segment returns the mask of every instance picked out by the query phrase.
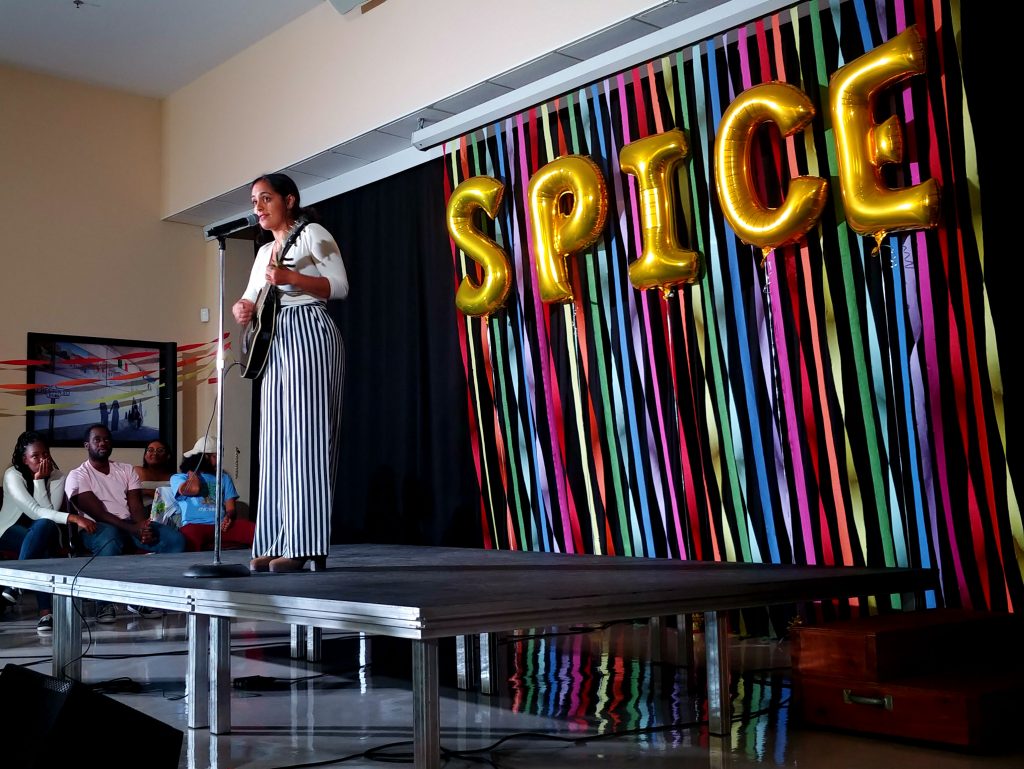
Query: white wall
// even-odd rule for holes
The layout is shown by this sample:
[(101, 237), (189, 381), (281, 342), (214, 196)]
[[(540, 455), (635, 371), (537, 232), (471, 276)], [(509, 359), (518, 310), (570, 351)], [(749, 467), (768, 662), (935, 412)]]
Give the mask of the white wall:
[(354, 12), (341, 16), (326, 2), (169, 97), (164, 104), (164, 216), (170, 216), (244, 184), (258, 174), (291, 165), (615, 23), (661, 3), (656, 0), (388, 0), (365, 15)]

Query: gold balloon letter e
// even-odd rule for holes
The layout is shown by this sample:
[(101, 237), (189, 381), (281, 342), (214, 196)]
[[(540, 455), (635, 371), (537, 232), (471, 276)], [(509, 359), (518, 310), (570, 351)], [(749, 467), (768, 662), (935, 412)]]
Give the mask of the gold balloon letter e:
[(876, 93), (895, 82), (925, 71), (925, 52), (915, 26), (911, 26), (898, 36), (837, 70), (830, 79), (830, 102), (835, 134), (841, 189), (847, 223), (858, 233), (878, 236), (887, 231), (934, 227), (939, 221), (939, 192), (934, 178), (912, 187), (893, 190), (886, 187), (881, 177), (881, 168), (884, 163), (898, 162), (902, 156), (902, 132), (896, 117), (892, 116), (881, 124), (874, 124), (872, 117)]
[[(574, 300), (565, 265), (565, 258), (594, 244), (603, 227), (607, 211), (607, 191), (604, 178), (598, 166), (590, 158), (580, 155), (569, 155), (557, 159), (540, 168), (529, 181), (528, 194), (534, 253), (540, 297), (543, 302), (569, 303)], [(571, 196), (571, 207), (567, 214), (562, 211), (562, 201), (565, 196)]]
[(495, 217), (503, 195), (504, 185), (497, 180), (483, 175), (464, 180), (453, 192), (447, 205), (447, 226), (450, 234), (458, 247), (483, 267), (483, 279), (480, 286), (475, 286), (468, 275), (463, 277), (456, 294), (455, 303), (463, 313), (473, 316), (487, 316), (504, 305), (510, 286), (510, 273), (507, 255), (498, 245), (475, 227), (473, 217), (475, 211), (482, 208), (491, 220)]

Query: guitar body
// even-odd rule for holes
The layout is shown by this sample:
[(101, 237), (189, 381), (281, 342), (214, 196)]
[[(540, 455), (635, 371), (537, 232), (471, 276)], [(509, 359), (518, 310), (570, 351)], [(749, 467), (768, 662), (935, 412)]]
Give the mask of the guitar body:
[(276, 287), (268, 284), (261, 291), (255, 303), (253, 317), (245, 331), (242, 341), (242, 350), (241, 375), (248, 379), (256, 379), (262, 374), (269, 356), (270, 347), (274, 334), (278, 312), (280, 308), (280, 298)]
[[(280, 293), (277, 287), (268, 283), (260, 292), (254, 304), (253, 316), (241, 339), (241, 375), (248, 379), (257, 379), (263, 372), (267, 362), (276, 327), (276, 323), (280, 307)], [(274, 258), (278, 268), (284, 264), (284, 257), (309, 221), (303, 215), (292, 227), (287, 236), (282, 251)]]

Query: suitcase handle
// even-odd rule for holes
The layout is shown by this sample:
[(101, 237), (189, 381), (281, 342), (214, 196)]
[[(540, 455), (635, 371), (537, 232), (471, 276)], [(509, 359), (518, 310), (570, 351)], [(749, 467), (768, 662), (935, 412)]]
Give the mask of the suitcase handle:
[(892, 695), (885, 695), (873, 697), (853, 694), (850, 689), (843, 689), (843, 703), (848, 704), (863, 705), (883, 708), (890, 712), (893, 708), (893, 699)]

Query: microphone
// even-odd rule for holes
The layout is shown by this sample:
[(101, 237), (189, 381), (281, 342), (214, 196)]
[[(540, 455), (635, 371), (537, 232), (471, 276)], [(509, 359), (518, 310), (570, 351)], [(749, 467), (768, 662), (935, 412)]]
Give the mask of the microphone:
[(256, 225), (259, 220), (258, 216), (251, 212), (244, 217), (215, 226), (206, 231), (206, 238), (208, 239), (226, 236), (243, 229)]

